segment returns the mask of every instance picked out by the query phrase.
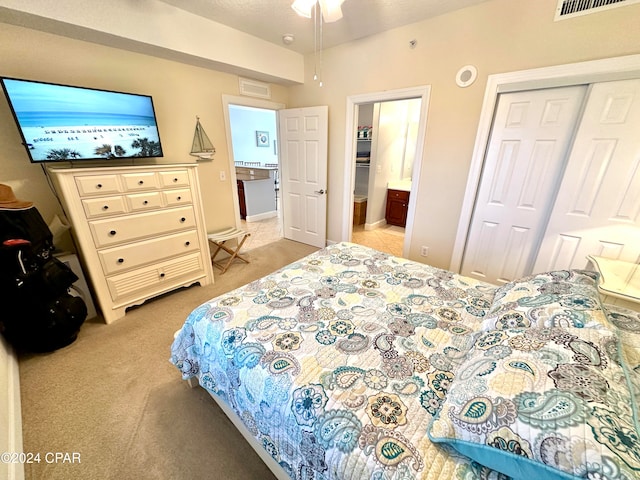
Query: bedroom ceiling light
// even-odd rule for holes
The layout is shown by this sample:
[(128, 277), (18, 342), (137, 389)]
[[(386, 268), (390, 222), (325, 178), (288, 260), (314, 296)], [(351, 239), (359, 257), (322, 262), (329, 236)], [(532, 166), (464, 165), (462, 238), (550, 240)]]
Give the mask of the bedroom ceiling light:
[[(329, 23), (334, 22), (342, 18), (341, 4), (346, 0), (295, 0), (292, 4), (292, 8), (297, 14), (306, 18), (314, 18), (314, 51), (315, 63), (313, 81), (319, 81), (319, 86), (323, 87), (323, 82), (321, 78), (322, 62), (323, 23)], [(321, 15), (318, 14), (318, 6), (320, 9)]]
[(292, 5), (292, 9), (300, 16), (307, 18), (311, 18), (312, 14), (312, 10), (315, 4), (316, 4), (316, 0), (295, 0)]
[(325, 23), (332, 23), (342, 18), (343, 14), (342, 15), (341, 5), (346, 0), (295, 0), (292, 4), (292, 8), (297, 14), (306, 18), (312, 18), (312, 11), (318, 2), (322, 13), (322, 18)]

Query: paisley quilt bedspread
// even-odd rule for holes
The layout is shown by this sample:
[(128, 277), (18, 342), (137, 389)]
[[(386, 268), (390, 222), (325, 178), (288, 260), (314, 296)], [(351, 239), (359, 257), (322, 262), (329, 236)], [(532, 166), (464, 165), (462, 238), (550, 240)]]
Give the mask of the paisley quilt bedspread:
[[(638, 383), (633, 368), (640, 364), (640, 317), (632, 311), (619, 311), (614, 315), (602, 308), (595, 292), (596, 273), (571, 271), (553, 272), (499, 287), (350, 243), (341, 243), (319, 251), (268, 276), (202, 304), (190, 314), (172, 345), (171, 362), (181, 370), (184, 379), (197, 377), (202, 386), (232, 408), (257, 440), (292, 479), (470, 479), (511, 477), (640, 479), (640, 442), (637, 405)], [(621, 344), (620, 328), (630, 335)]]

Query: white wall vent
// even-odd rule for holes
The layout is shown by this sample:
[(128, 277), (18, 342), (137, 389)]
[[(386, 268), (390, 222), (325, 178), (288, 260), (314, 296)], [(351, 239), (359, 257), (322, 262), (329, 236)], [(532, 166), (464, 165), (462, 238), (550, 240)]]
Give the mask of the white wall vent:
[(265, 83), (240, 77), (239, 80), (239, 86), (240, 94), (243, 95), (261, 98), (266, 99), (271, 99), (271, 94), (270, 85)]
[(638, 3), (640, 2), (640, 0), (558, 0), (555, 17), (554, 21), (594, 13), (605, 10)]

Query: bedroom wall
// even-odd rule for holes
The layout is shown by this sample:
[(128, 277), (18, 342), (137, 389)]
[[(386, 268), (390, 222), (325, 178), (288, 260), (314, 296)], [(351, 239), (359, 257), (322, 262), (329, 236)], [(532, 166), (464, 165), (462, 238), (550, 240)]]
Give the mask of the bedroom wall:
[[(0, 24), (0, 75), (152, 95), (159, 124), (160, 134), (165, 156), (160, 163), (195, 162), (195, 157), (189, 156), (197, 115), (218, 152), (211, 161), (199, 161), (199, 173), (207, 228), (213, 230), (235, 224), (224, 120), (221, 95), (239, 95), (238, 76), (117, 49), (6, 24)], [(30, 163), (24, 149), (5, 97), (0, 94), (0, 183), (9, 184), (18, 198), (33, 201), (47, 223), (61, 211), (43, 173), (41, 166)], [(285, 87), (272, 85), (272, 97), (275, 102), (287, 103), (287, 91)], [(225, 171), (227, 181), (219, 181), (221, 170)]]
[(249, 34), (194, 14), (160, 0), (112, 0), (105, 2), (98, 0), (64, 0), (55, 2), (55, 9), (50, 0), (0, 0), (0, 20), (10, 24), (28, 27), (47, 32), (156, 56), (167, 59), (245, 76), (265, 81), (280, 81), (284, 84), (301, 83), (303, 75), (303, 56), (278, 44), (266, 41)]
[[(431, 95), (415, 220), (411, 239), (409, 258), (445, 268), (449, 266), (488, 75), (546, 66), (640, 53), (640, 30), (636, 27), (640, 14), (640, 5), (633, 5), (557, 22), (553, 21), (557, 0), (518, 1), (508, 0), (493, 0), (478, 5), (324, 51), (322, 61), (323, 88), (313, 82), (314, 56), (306, 56), (306, 84), (290, 88), (290, 106), (329, 105), (329, 200), (328, 238), (333, 241), (341, 240), (342, 214), (345, 210), (343, 177), (350, 167), (345, 160), (345, 112), (347, 96), (431, 84)], [(463, 89), (456, 85), (455, 76), (459, 68), (469, 64), (475, 65), (479, 73), (475, 84)], [(429, 258), (419, 257), (421, 245), (429, 246)], [(409, 48), (409, 41), (416, 39), (416, 49)]]
[[(342, 216), (350, 206), (344, 205), (345, 143), (345, 109), (347, 96), (427, 84), (432, 86), (426, 137), (414, 225), (408, 257), (442, 267), (449, 266), (487, 78), (491, 74), (594, 59), (640, 53), (640, 33), (637, 28), (640, 8), (637, 4), (559, 22), (553, 22), (556, 0), (521, 1), (491, 0), (481, 4), (324, 51), (322, 74), (325, 87), (320, 88), (313, 81), (314, 55), (307, 55), (305, 85), (288, 87), (272, 84), (273, 99), (294, 107), (329, 104), (329, 151), (328, 240), (341, 241)], [(199, 115), (218, 152), (213, 162), (201, 162), (201, 175), (208, 228), (215, 228), (231, 222), (233, 217), (231, 184), (218, 181), (218, 171), (228, 169), (220, 93), (238, 94), (237, 76), (13, 26), (3, 23), (0, 32), (0, 74), (148, 93), (154, 96), (167, 161), (194, 161), (187, 153), (192, 137), (195, 115)], [(60, 210), (49, 191), (39, 166), (28, 164), (4, 98), (0, 98), (0, 123), (10, 127), (0, 129), (0, 181), (12, 185), (18, 196), (34, 200), (47, 221)], [(478, 80), (465, 90), (457, 87), (454, 80), (457, 69), (468, 64), (474, 64), (479, 70)], [(422, 244), (430, 247), (428, 259), (418, 256)], [(409, 48), (409, 41), (416, 39), (416, 49)]]
[[(18, 453), (23, 451), (21, 408), (18, 363), (14, 350), (6, 341), (4, 337), (0, 334), (0, 452)], [(24, 467), (19, 463), (10, 463), (0, 462), (0, 478), (10, 480), (24, 480)]]

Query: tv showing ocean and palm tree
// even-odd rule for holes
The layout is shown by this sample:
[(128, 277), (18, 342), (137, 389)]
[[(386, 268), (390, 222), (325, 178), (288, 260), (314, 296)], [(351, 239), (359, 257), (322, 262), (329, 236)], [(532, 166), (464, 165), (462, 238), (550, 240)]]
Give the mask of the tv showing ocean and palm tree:
[(31, 162), (72, 162), (81, 160), (146, 158), (163, 156), (156, 116), (151, 96), (32, 81), (3, 77), (0, 80)]

